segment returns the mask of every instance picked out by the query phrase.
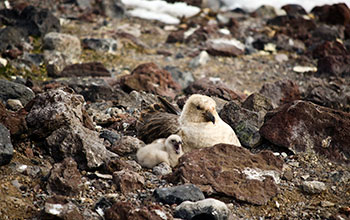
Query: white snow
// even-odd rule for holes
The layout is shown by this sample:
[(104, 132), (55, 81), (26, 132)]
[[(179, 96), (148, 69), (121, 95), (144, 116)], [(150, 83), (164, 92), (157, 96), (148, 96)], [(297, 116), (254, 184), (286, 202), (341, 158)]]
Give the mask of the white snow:
[(349, 8), (350, 6), (350, 1), (332, 0), (279, 0), (251, 0), (247, 1), (237, 0), (221, 0), (227, 7), (228, 9), (241, 8), (250, 11), (252, 11), (263, 5), (270, 5), (275, 7), (276, 8), (280, 8), (284, 5), (289, 4), (298, 4), (302, 6), (303, 6), (306, 11), (309, 11), (316, 6), (320, 6), (326, 4), (330, 4), (328, 5), (339, 3), (346, 3)]
[(190, 17), (200, 12), (200, 8), (193, 6), (188, 5), (182, 2), (178, 2), (173, 4), (163, 1), (159, 0), (151, 0), (153, 1), (145, 0), (122, 0), (122, 3), (127, 7), (125, 8), (132, 9), (128, 12), (133, 16), (138, 17), (146, 19), (158, 20), (168, 24), (179, 24), (179, 19), (177, 18), (184, 17)]
[(271, 176), (274, 180), (276, 184), (279, 184), (280, 180), (280, 175), (277, 171), (271, 170), (263, 170), (256, 168), (256, 169), (248, 167), (247, 167), (242, 171), (247, 177), (247, 179), (253, 179), (257, 180), (262, 181), (265, 179), (265, 176)]

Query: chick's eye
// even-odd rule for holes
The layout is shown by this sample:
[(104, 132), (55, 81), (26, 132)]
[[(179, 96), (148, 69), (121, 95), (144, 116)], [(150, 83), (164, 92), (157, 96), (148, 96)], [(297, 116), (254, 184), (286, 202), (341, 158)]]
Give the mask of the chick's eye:
[(197, 109), (200, 110), (201, 110), (201, 107), (200, 106), (196, 106)]

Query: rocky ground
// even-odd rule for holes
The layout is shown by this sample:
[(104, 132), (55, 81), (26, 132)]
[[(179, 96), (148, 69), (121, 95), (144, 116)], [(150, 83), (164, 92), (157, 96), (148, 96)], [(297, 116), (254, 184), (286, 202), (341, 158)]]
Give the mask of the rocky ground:
[[(269, 7), (262, 7), (250, 13), (239, 10), (220, 12), (202, 7), (201, 13), (189, 18), (182, 18), (180, 24), (172, 25), (130, 17), (125, 6), (113, 1), (21, 1), (0, 2), (0, 219), (274, 219), (350, 219), (350, 10), (345, 4), (317, 7), (308, 15), (302, 7), (294, 5), (284, 6), (282, 11)], [(161, 164), (152, 169), (142, 168), (135, 159), (135, 152), (149, 140), (142, 138), (142, 130), (138, 130), (141, 112), (150, 111), (150, 105), (159, 110), (163, 109), (156, 96), (162, 96), (181, 108), (188, 96), (195, 93), (209, 95), (216, 100), (221, 118), (233, 127), (244, 148), (221, 144), (189, 153), (180, 158), (179, 165), (172, 169), (167, 164)], [(201, 1), (186, 1), (199, 7)]]

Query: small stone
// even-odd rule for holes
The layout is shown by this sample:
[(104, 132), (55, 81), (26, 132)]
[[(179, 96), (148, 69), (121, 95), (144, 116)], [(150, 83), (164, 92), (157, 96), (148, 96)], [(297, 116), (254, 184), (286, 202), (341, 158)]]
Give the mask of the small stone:
[(210, 59), (210, 58), (209, 54), (205, 51), (202, 51), (201, 53), (190, 61), (189, 65), (191, 68), (195, 68), (207, 64)]
[(335, 206), (335, 204), (331, 202), (327, 201), (321, 201), (320, 203), (321, 207), (331, 207)]
[(312, 194), (317, 194), (321, 193), (321, 192), (326, 190), (326, 186), (325, 183), (317, 181), (304, 181), (303, 183), (302, 181), (301, 187), (304, 192)]
[(287, 55), (285, 54), (276, 54), (275, 56), (275, 60), (280, 63), (281, 63), (285, 62), (289, 60)]
[(133, 171), (127, 170), (121, 170), (123, 171), (118, 171), (113, 173), (113, 180), (114, 182), (117, 186), (120, 191), (125, 194), (127, 193), (134, 192), (139, 189), (142, 189), (145, 183), (145, 179), (137, 173)]
[(172, 171), (172, 169), (167, 163), (163, 162), (157, 165), (158, 166), (153, 167), (152, 172), (156, 175), (160, 176), (164, 176), (171, 173)]
[(6, 105), (7, 108), (13, 111), (17, 111), (21, 109), (22, 107), (23, 109), (23, 106), (20, 100), (16, 99), (8, 99)]
[(283, 177), (283, 178), (289, 181), (291, 181), (293, 178), (293, 173), (291, 169), (288, 169), (284, 172)]
[(173, 187), (159, 188), (154, 191), (153, 196), (158, 202), (162, 202), (162, 203), (171, 205), (174, 204), (179, 204), (185, 201), (191, 201), (193, 202), (205, 199), (204, 195), (200, 189), (194, 185), (192, 184), (185, 184), (187, 185), (182, 185)]
[(6, 80), (0, 79), (0, 100), (4, 103), (6, 103), (8, 99), (16, 99), (20, 100), (21, 104), (25, 105), (34, 98), (35, 95), (33, 91), (29, 88), (24, 85)]
[(174, 215), (175, 217), (189, 220), (192, 219), (203, 219), (224, 220), (229, 219), (230, 213), (230, 211), (226, 205), (226, 204), (218, 200), (209, 198), (211, 199), (206, 199), (196, 202), (185, 201), (175, 208), (175, 212)]
[(2, 124), (0, 122), (0, 166), (8, 164), (11, 160), (13, 156), (14, 151), (12, 143), (11, 144), (10, 134), (9, 130)]
[(100, 52), (105, 52), (109, 53), (114, 54), (117, 52), (118, 44), (116, 40), (114, 39), (105, 38), (101, 39), (97, 38), (86, 38), (82, 40), (83, 47), (86, 49), (89, 49), (94, 50)]
[(316, 67), (300, 66), (294, 66), (293, 69), (293, 71), (298, 73), (311, 72), (317, 72), (317, 68)]
[(304, 180), (306, 180), (311, 176), (307, 174), (303, 175), (300, 177)]

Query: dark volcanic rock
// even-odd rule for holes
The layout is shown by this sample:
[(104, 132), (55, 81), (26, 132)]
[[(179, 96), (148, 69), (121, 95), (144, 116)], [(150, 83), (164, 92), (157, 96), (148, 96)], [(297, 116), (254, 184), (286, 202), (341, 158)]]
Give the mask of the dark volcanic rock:
[(257, 112), (261, 112), (265, 113), (273, 109), (273, 107), (270, 99), (259, 93), (254, 93), (247, 97), (246, 100), (242, 103), (242, 107), (249, 110)]
[(348, 56), (328, 56), (318, 59), (317, 70), (318, 68), (317, 74), (323, 76), (328, 76), (326, 77), (332, 76), (345, 77), (349, 77), (350, 75), (350, 55), (346, 55)]
[(199, 188), (192, 184), (188, 184), (186, 185), (182, 185), (173, 187), (165, 188), (159, 188), (154, 191), (153, 196), (158, 202), (161, 202), (165, 204), (179, 204), (185, 201), (191, 201), (193, 202), (205, 199), (204, 195)]
[(319, 58), (323, 58), (329, 56), (345, 56), (350, 55), (350, 54), (349, 50), (348, 52), (344, 45), (337, 41), (327, 41), (317, 46), (312, 52), (313, 57), (317, 59)]
[(83, 187), (81, 179), (81, 175), (78, 169), (77, 168), (77, 163), (73, 160), (74, 159), (69, 157), (64, 159), (62, 163), (56, 163), (52, 168), (50, 176), (48, 180), (48, 190), (61, 195), (72, 196), (79, 194)]
[(350, 24), (350, 11), (348, 7), (343, 3), (339, 3), (341, 4), (327, 5), (321, 6), (313, 8), (311, 12), (318, 16), (319, 20), (326, 23), (330, 24), (335, 25), (335, 24), (346, 25)]
[(0, 100), (5, 104), (8, 99), (17, 99), (21, 101), (22, 105), (26, 105), (29, 101), (33, 99), (35, 95), (33, 91), (29, 88), (21, 84), (13, 82), (6, 80), (2, 80), (1, 78), (0, 83)]
[(306, 15), (307, 13), (303, 7), (299, 5), (295, 4), (287, 4), (289, 5), (285, 5), (281, 8), (286, 11), (287, 15), (295, 16), (300, 15)]
[(14, 150), (11, 142), (10, 133), (8, 129), (2, 124), (0, 124), (0, 166), (2, 166), (8, 164), (11, 160), (13, 156)]
[(80, 77), (86, 76), (99, 77), (104, 76), (108, 77), (111, 76), (110, 72), (106, 69), (102, 63), (98, 62), (89, 62), (91, 63), (73, 64), (65, 67), (62, 71), (58, 76), (59, 77), (75, 77), (73, 76)]
[(126, 194), (130, 192), (133, 192), (139, 189), (142, 189), (144, 186), (145, 181), (144, 178), (137, 173), (133, 171), (127, 170), (122, 170), (113, 173), (113, 180), (117, 187), (122, 193)]
[(37, 95), (32, 104), (28, 114), (26, 120), (31, 130), (31, 134), (37, 138), (41, 139), (45, 138), (46, 142), (47, 150), (56, 161), (60, 161), (67, 157), (73, 157), (78, 164), (80, 169), (95, 168), (100, 166), (109, 159), (109, 157), (114, 155), (113, 153), (108, 151), (103, 144), (103, 140), (99, 138), (98, 133), (83, 126), (84, 118), (84, 98), (80, 95), (72, 94), (72, 91), (67, 89), (65, 90), (61, 88)]
[(52, 32), (59, 32), (60, 30), (60, 23), (58, 19), (47, 9), (39, 9), (32, 6), (28, 6), (21, 12), (20, 16), (20, 20), (18, 21), (18, 25), (23, 27), (28, 30), (29, 35), (36, 36), (43, 36), (47, 33)]
[(350, 88), (349, 83), (346, 83), (346, 79), (340, 78), (335, 79), (321, 78), (317, 78), (313, 77), (308, 80), (306, 87), (304, 92), (303, 99), (310, 101), (319, 105), (343, 111), (350, 112)]
[(230, 211), (226, 205), (226, 204), (218, 200), (214, 199), (206, 199), (196, 202), (188, 202), (190, 201), (184, 202), (176, 207), (174, 215), (175, 217), (188, 220), (197, 219), (223, 220), (227, 220), (230, 219)]
[(0, 31), (0, 52), (4, 52), (7, 50), (9, 50), (19, 48), (21, 47), (24, 41), (26, 38), (24, 31), (15, 27), (9, 26), (8, 27), (2, 28)]
[(146, 63), (138, 66), (132, 71), (131, 75), (127, 75), (122, 77), (120, 83), (124, 91), (129, 92), (133, 90), (150, 92), (154, 94), (165, 96), (169, 97), (174, 98), (176, 94), (180, 92), (181, 88), (179, 84), (174, 81), (171, 75), (168, 71), (160, 69), (156, 64), (152, 63)]
[(88, 49), (89, 49), (101, 52), (114, 53), (116, 52), (118, 47), (117, 45), (117, 41), (113, 39), (106, 39), (90, 38), (86, 38), (82, 40), (83, 48)]
[(350, 149), (347, 144), (350, 143), (350, 113), (347, 113), (320, 106), (309, 102), (301, 101), (295, 101), (268, 113), (265, 118), (265, 122), (260, 131), (262, 136), (274, 144), (280, 146), (285, 147), (293, 151), (307, 151), (312, 150), (335, 161), (340, 162), (350, 163)]
[(241, 107), (233, 101), (225, 104), (219, 114), (223, 121), (224, 121), (232, 127), (236, 133), (242, 145), (250, 148), (255, 147), (262, 141), (261, 137), (259, 133), (259, 129), (263, 123), (263, 118), (257, 113)]
[(165, 212), (160, 206), (151, 204), (149, 205), (138, 206), (130, 202), (125, 202), (117, 201), (119, 202), (114, 203), (112, 207), (111, 208), (106, 210), (105, 215), (105, 219), (108, 220), (123, 220), (127, 219), (138, 220), (158, 220), (171, 219), (171, 218), (168, 213)]
[(300, 99), (300, 93), (298, 85), (294, 82), (290, 80), (280, 80), (273, 83), (268, 83), (264, 84), (259, 93), (271, 99), (274, 108), (281, 105), (282, 104), (290, 102), (296, 100)]
[(199, 149), (186, 154), (180, 158), (179, 164), (173, 173), (168, 176), (169, 180), (174, 183), (183, 182), (190, 182), (196, 185), (206, 193), (223, 196), (232, 197), (237, 200), (259, 205), (266, 204), (271, 198), (277, 194), (278, 188), (275, 182), (279, 180), (279, 173), (281, 172), (283, 161), (275, 156), (270, 152), (264, 151), (258, 154), (253, 154), (244, 148), (231, 145), (219, 144), (212, 147)]
[(174, 31), (169, 34), (167, 38), (166, 43), (177, 43), (175, 42), (183, 43), (185, 39), (184, 33), (186, 32), (183, 30), (176, 30), (178, 31)]
[(208, 78), (203, 78), (201, 79), (196, 81), (191, 84), (186, 88), (185, 87), (184, 91), (187, 95), (196, 94), (201, 94), (209, 96), (213, 96), (226, 100), (230, 101), (231, 100), (242, 100), (244, 97), (244, 95), (236, 93), (236, 92), (230, 89), (223, 83), (219, 81), (213, 81)]

